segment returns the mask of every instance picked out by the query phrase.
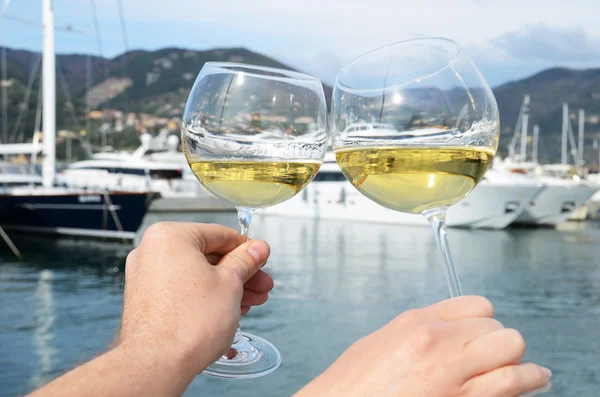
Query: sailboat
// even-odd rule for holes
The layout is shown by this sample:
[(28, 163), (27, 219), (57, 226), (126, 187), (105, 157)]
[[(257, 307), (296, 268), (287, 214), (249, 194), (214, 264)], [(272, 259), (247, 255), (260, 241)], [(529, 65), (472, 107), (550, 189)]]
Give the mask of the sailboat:
[(42, 67), (43, 87), (43, 138), (41, 149), (39, 143), (25, 144), (19, 146), (4, 144), (0, 145), (0, 153), (9, 154), (17, 154), (34, 156), (41, 151), (44, 155), (41, 181), (34, 178), (26, 182), (11, 180), (11, 174), (0, 175), (0, 226), (7, 230), (35, 233), (46, 233), (63, 235), (133, 239), (144, 217), (153, 194), (146, 191), (139, 191), (89, 190), (59, 187), (55, 185), (56, 161), (55, 157), (56, 123), (56, 76), (55, 63), (54, 16), (52, 0), (42, 0), (43, 28), (43, 62)]
[[(509, 150), (509, 157), (495, 164), (496, 168), (510, 172), (524, 174), (545, 185), (545, 189), (531, 201), (527, 207), (517, 218), (513, 223), (524, 225), (537, 225), (554, 226), (569, 219), (576, 210), (584, 205), (598, 188), (582, 181), (558, 176), (552, 170), (558, 168), (554, 165), (543, 166), (538, 163), (537, 152), (539, 137), (539, 128), (534, 126), (532, 161), (527, 161), (527, 148), (529, 107), (530, 95), (525, 95), (521, 110)], [(562, 142), (563, 164), (559, 166), (560, 169), (571, 168), (566, 163), (568, 124), (568, 109), (563, 108), (563, 137)], [(519, 132), (521, 137), (520, 155), (516, 155), (516, 145)]]

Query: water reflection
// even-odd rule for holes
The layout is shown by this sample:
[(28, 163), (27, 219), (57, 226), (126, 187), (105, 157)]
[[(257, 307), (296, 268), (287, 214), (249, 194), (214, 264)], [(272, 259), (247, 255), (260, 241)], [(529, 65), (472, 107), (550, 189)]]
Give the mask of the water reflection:
[(33, 343), (35, 347), (35, 352), (38, 358), (38, 363), (35, 371), (30, 379), (30, 383), (34, 388), (44, 384), (52, 379), (51, 375), (54, 369), (57, 353), (57, 349), (53, 346), (54, 338), (53, 326), (55, 321), (55, 312), (52, 287), (53, 277), (53, 272), (44, 268), (39, 274), (39, 278), (35, 296), (36, 303), (34, 311), (35, 327), (33, 338)]
[[(262, 379), (231, 383), (198, 376), (186, 395), (220, 395), (279, 397), (292, 394), (331, 363), (352, 342), (384, 324), (403, 310), (432, 303), (448, 295), (438, 251), (430, 228), (262, 216), (258, 213), (249, 235), (269, 241), (273, 251), (266, 269), (273, 275), (276, 285), (267, 304), (253, 310), (242, 319), (242, 329), (261, 335), (274, 342), (282, 352), (284, 363), (278, 371)], [(497, 315), (502, 322), (523, 332), (528, 343), (527, 359), (548, 365), (555, 373), (555, 388), (547, 397), (596, 397), (600, 382), (596, 375), (600, 370), (600, 342), (595, 331), (600, 328), (600, 266), (599, 262), (600, 224), (589, 223), (581, 230), (533, 230), (477, 231), (454, 229), (449, 231), (450, 242), (465, 292), (486, 295), (495, 303)], [(0, 373), (1, 395), (22, 395), (35, 385), (47, 380), (106, 349), (118, 326), (121, 309), (123, 266), (129, 247), (92, 241), (79, 242), (26, 237), (18, 242), (25, 255), (23, 263), (12, 262), (9, 251), (2, 251), (0, 270)], [(236, 214), (214, 214), (169, 214), (170, 220), (212, 222), (236, 227)], [(145, 227), (162, 218), (152, 215), (145, 220)]]

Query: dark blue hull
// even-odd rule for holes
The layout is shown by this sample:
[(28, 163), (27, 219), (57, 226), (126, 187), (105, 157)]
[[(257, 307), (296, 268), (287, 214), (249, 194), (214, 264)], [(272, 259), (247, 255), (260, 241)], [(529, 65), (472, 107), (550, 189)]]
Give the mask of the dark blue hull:
[(0, 194), (0, 225), (7, 230), (80, 236), (118, 238), (133, 239), (142, 222), (152, 197), (152, 193), (121, 192), (99, 193), (81, 192), (75, 193), (61, 192), (54, 194), (43, 194), (32, 191), (31, 194)]

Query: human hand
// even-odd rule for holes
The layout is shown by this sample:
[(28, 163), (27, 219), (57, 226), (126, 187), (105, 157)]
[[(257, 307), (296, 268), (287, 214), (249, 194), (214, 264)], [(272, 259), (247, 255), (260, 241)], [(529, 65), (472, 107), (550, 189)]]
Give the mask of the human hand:
[(270, 250), (265, 241), (253, 240), (238, 246), (236, 231), (222, 226), (191, 223), (164, 223), (153, 224), (145, 233), (139, 247), (132, 251), (127, 259), (124, 304), (122, 323), (117, 342), (120, 347), (149, 350), (155, 353), (157, 359), (169, 360), (181, 366), (180, 370), (192, 378), (227, 352), (242, 314), (246, 313), (251, 306), (264, 304), (273, 285), (273, 279), (259, 268), (266, 263)]
[(328, 370), (298, 393), (296, 397), (307, 396), (323, 396), (458, 397), (516, 397), (547, 385), (551, 376), (550, 370), (531, 363), (521, 364), (525, 349), (525, 343), (522, 337), (516, 330), (506, 329), (497, 321), (493, 319), (493, 308), (490, 302), (483, 297), (469, 296), (447, 300), (422, 309), (407, 311), (377, 331), (363, 338), (349, 348)]

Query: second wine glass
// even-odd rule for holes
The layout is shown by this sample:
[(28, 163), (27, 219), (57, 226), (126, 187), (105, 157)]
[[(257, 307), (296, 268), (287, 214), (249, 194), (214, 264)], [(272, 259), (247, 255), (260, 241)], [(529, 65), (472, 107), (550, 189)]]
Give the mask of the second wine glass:
[[(197, 78), (188, 99), (182, 125), (182, 141), (185, 155), (194, 174), (209, 192), (234, 204), (238, 212), (240, 244), (247, 240), (252, 216), (257, 209), (279, 204), (295, 196), (310, 182), (318, 171), (325, 154), (328, 140), (326, 105), (322, 85), (319, 79), (303, 74), (280, 69), (240, 64), (210, 62), (205, 64)], [(206, 369), (205, 374), (226, 378), (256, 378), (273, 372), (281, 363), (280, 353), (271, 343), (262, 338), (241, 332), (238, 327), (232, 346), (227, 354)]]
[(451, 296), (462, 295), (460, 283), (451, 258), (445, 227), (446, 209), (464, 198), (481, 180), (491, 165), (498, 146), (499, 130), (499, 114), (493, 93), (479, 72), (456, 43), (441, 37), (405, 41), (373, 51), (353, 61), (342, 69), (337, 76), (332, 98), (333, 134), (333, 145), (338, 163), (348, 180), (363, 194), (380, 205), (405, 213), (423, 214), (429, 221), (442, 254), (444, 269)]

